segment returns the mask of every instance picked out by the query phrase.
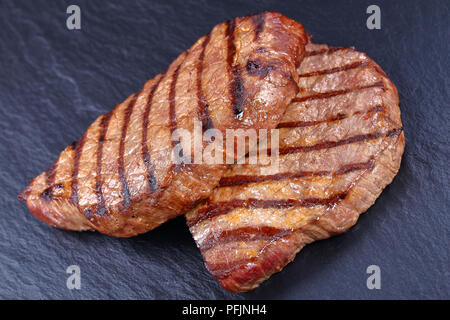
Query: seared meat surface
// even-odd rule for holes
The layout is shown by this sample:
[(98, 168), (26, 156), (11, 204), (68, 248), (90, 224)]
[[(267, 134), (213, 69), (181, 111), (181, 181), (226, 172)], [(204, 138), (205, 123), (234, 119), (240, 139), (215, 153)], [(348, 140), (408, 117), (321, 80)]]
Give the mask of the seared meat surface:
[(70, 230), (95, 230), (112, 236), (127, 237), (145, 232), (193, 207), (199, 200), (207, 198), (220, 179), (226, 167), (220, 164), (216, 165), (173, 163), (171, 155), (175, 145), (171, 135), (178, 129), (193, 131), (195, 119), (201, 122), (203, 131), (212, 128), (223, 131), (229, 128), (274, 128), (278, 124), (288, 105), (298, 92), (296, 68), (302, 60), (307, 39), (303, 27), (298, 23), (277, 13), (265, 12), (260, 14), (231, 20), (217, 25), (210, 33), (200, 38), (190, 49), (183, 53), (171, 64), (166, 72), (148, 81), (138, 93), (132, 95), (108, 113), (101, 116), (91, 124), (80, 140), (68, 146), (50, 168), (31, 181), (19, 198), (26, 201), (28, 207), (36, 217), (50, 225)]
[(289, 263), (306, 244), (344, 232), (355, 224), (360, 214), (368, 209), (398, 172), (405, 143), (396, 88), (377, 64), (366, 55), (351, 48), (333, 48), (325, 45), (307, 44), (304, 60), (298, 69), (298, 84), (301, 91), (290, 105), (279, 126), (279, 170), (261, 174), (261, 166), (245, 164), (230, 167), (208, 200), (191, 211), (186, 216), (190, 230), (204, 258), (206, 267), (225, 289), (236, 292), (251, 290)]

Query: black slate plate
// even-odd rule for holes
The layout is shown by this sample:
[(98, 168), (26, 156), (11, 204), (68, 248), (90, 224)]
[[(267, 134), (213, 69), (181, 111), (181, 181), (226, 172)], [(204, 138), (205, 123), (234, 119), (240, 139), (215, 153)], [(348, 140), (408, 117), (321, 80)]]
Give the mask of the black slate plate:
[[(216, 298), (244, 299), (251, 298), (334, 299), (449, 298), (449, 179), (448, 170), (449, 148), (449, 52), (448, 1), (376, 1), (381, 9), (381, 30), (368, 30), (366, 9), (373, 1), (163, 1), (11, 1), (0, 1), (0, 209), (0, 298), (54, 298), (193, 299)], [(317, 42), (340, 46), (353, 46), (367, 53), (382, 66), (398, 88), (407, 145), (399, 174), (370, 210), (361, 217), (357, 225), (344, 235), (310, 245), (303, 250), (292, 263), (253, 292), (239, 295), (226, 292), (208, 274), (182, 217), (174, 220), (154, 231), (132, 239), (114, 239), (95, 233), (71, 233), (51, 228), (36, 220), (16, 198), (27, 182), (53, 162), (64, 147), (78, 138), (89, 124), (100, 114), (109, 110), (141, 87), (145, 80), (164, 70), (175, 57), (219, 21), (263, 10), (276, 10), (302, 22)], [(66, 28), (66, 8), (71, 4), (79, 4), (82, 14), (81, 30), (71, 31)], [(81, 269), (81, 290), (69, 290), (66, 286), (66, 267), (77, 264)], [(382, 290), (368, 290), (366, 268), (374, 264), (381, 268)]]

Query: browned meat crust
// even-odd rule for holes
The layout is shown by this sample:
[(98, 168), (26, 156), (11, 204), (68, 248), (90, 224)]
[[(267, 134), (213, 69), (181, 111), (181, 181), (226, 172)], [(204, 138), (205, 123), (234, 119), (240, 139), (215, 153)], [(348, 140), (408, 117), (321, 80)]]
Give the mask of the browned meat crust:
[(31, 181), (19, 198), (26, 201), (28, 207), (37, 218), (53, 226), (71, 230), (95, 230), (113, 236), (126, 237), (145, 232), (193, 207), (199, 200), (207, 198), (217, 184), (225, 169), (224, 165), (206, 165), (174, 164), (170, 157), (174, 146), (170, 136), (177, 129), (185, 129), (192, 132), (195, 120), (201, 121), (205, 130), (211, 128), (222, 130), (229, 128), (274, 128), (279, 122), (287, 106), (298, 91), (296, 69), (303, 58), (306, 35), (300, 24), (277, 13), (265, 12), (260, 14), (231, 20), (217, 25), (209, 34), (202, 37), (188, 50), (180, 55), (165, 72), (148, 81), (138, 93), (132, 95), (108, 113), (100, 116), (87, 130), (79, 141), (67, 147), (50, 168)]
[(227, 171), (207, 202), (200, 205), (185, 216), (194, 238), (203, 255), (207, 268), (225, 289), (236, 292), (251, 290), (289, 263), (306, 244), (344, 232), (355, 224), (360, 214), (368, 209), (394, 177), (399, 169), (405, 142), (398, 104), (398, 94), (396, 88), (377, 64), (364, 54), (350, 48), (332, 48), (325, 45), (307, 44), (305, 57), (298, 71), (300, 92), (289, 107), (280, 124), (280, 157), (279, 172), (261, 175), (259, 165), (235, 165)]

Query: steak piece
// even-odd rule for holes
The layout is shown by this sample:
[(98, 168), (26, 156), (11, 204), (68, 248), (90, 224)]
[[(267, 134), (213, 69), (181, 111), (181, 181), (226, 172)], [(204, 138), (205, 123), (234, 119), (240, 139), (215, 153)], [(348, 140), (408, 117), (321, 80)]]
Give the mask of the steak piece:
[(377, 64), (366, 55), (351, 48), (333, 48), (325, 45), (307, 44), (304, 60), (298, 70), (300, 92), (288, 108), (279, 126), (279, 171), (261, 175), (261, 166), (245, 164), (232, 166), (221, 179), (219, 185), (207, 201), (194, 209), (186, 215), (188, 226), (204, 258), (206, 267), (225, 289), (235, 292), (241, 292), (253, 289), (291, 261), (306, 244), (344, 232), (355, 224), (360, 214), (369, 208), (387, 185), (392, 181), (399, 168), (405, 143), (396, 88)]
[(174, 163), (171, 156), (176, 144), (171, 138), (176, 129), (184, 129), (193, 132), (194, 120), (201, 121), (203, 130), (214, 128), (223, 131), (228, 128), (274, 128), (278, 124), (288, 105), (298, 92), (296, 70), (302, 59), (307, 38), (302, 25), (278, 13), (266, 12), (260, 14), (231, 20), (219, 24), (208, 34), (200, 38), (190, 49), (183, 53), (171, 64), (166, 72), (148, 81), (138, 93), (132, 95), (108, 113), (100, 116), (87, 130), (80, 140), (68, 146), (50, 168), (31, 181), (18, 199), (26, 201), (28, 207), (36, 217), (50, 225), (70, 230), (95, 230), (112, 236), (127, 237), (145, 232), (180, 214), (193, 207), (199, 200), (207, 198), (217, 184), (225, 169), (224, 165), (209, 165), (182, 163)]

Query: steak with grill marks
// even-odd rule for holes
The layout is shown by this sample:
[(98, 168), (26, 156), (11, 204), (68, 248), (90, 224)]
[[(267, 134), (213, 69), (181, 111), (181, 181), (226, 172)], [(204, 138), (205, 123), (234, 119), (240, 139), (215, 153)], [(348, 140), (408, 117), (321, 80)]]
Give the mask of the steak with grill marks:
[(68, 146), (50, 168), (31, 181), (18, 198), (26, 201), (28, 207), (37, 218), (53, 226), (71, 230), (95, 230), (109, 235), (125, 237), (145, 232), (193, 207), (199, 200), (207, 198), (217, 184), (225, 169), (225, 165), (173, 164), (171, 153), (175, 146), (171, 138), (176, 129), (184, 129), (193, 132), (194, 120), (201, 121), (203, 130), (214, 128), (223, 131), (228, 128), (273, 128), (278, 124), (288, 105), (298, 92), (296, 68), (302, 60), (307, 39), (302, 25), (273, 11), (235, 19), (219, 24), (208, 34), (202, 37), (188, 50), (180, 55), (165, 72), (148, 81), (138, 93), (132, 95), (108, 113), (100, 116), (90, 126), (79, 141)]
[(225, 289), (236, 292), (251, 290), (289, 263), (306, 244), (344, 232), (355, 224), (360, 214), (368, 209), (398, 172), (405, 143), (396, 88), (377, 64), (366, 55), (351, 48), (333, 48), (325, 45), (307, 44), (304, 60), (298, 70), (300, 92), (288, 108), (278, 128), (280, 140), (279, 171), (261, 175), (261, 166), (245, 164), (232, 166), (222, 177), (218, 186), (207, 201), (194, 209), (186, 215), (188, 226), (204, 258), (206, 267)]

